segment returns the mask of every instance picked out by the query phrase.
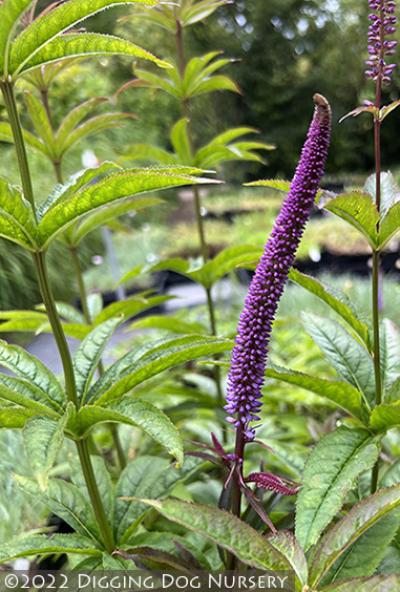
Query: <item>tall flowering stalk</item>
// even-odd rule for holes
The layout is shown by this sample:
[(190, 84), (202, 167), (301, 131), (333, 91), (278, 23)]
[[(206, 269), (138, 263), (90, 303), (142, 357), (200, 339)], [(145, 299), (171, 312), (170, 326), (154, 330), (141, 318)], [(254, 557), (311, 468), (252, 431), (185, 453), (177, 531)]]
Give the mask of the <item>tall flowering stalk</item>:
[[(376, 115), (374, 119), (374, 139), (375, 161), (376, 191), (376, 206), (380, 215), (381, 211), (381, 130), (382, 120), (380, 115), (382, 96), (382, 88), (384, 84), (389, 84), (393, 73), (396, 67), (394, 63), (387, 63), (387, 57), (394, 54), (398, 43), (391, 38), (396, 31), (397, 19), (395, 15), (396, 5), (395, 0), (369, 0), (369, 6), (373, 12), (369, 16), (370, 23), (368, 38), (368, 44), (369, 58), (366, 63), (367, 64), (366, 77), (375, 81), (375, 103)], [(381, 370), (380, 339), (380, 255), (379, 250), (373, 249), (372, 305), (374, 344), (374, 361), (376, 396), (376, 404), (378, 405), (382, 403), (383, 390)], [(379, 475), (379, 467), (377, 463), (373, 470), (371, 485), (371, 492), (375, 492), (377, 488)], [(378, 231), (380, 225), (378, 220)]]
[(236, 445), (233, 459), (232, 476), (234, 480), (232, 494), (232, 512), (240, 516), (241, 494), (245, 482), (263, 483), (265, 487), (274, 489), (273, 477), (266, 474), (262, 477), (244, 479), (242, 471), (245, 445), (255, 439), (255, 432), (253, 422), (260, 420), (259, 416), (269, 342), (274, 318), (306, 224), (310, 217), (320, 182), (324, 173), (331, 133), (331, 112), (330, 105), (324, 97), (318, 94), (314, 96), (315, 110), (308, 134), (290, 190), (275, 224), (251, 283), (239, 323), (236, 344), (233, 351), (228, 381), (227, 404), (225, 408), (229, 415), (228, 421), (236, 427)]

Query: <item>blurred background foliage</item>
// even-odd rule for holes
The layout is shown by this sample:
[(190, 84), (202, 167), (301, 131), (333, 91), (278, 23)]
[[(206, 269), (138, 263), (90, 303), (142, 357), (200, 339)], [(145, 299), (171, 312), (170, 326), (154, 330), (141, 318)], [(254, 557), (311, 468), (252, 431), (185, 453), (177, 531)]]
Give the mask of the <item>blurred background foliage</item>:
[[(260, 141), (276, 144), (277, 149), (266, 154), (265, 165), (254, 163), (228, 163), (218, 174), (229, 186), (206, 196), (205, 209), (209, 214), (207, 229), (209, 240), (215, 250), (235, 241), (264, 243), (279, 203), (279, 196), (260, 190), (240, 190), (241, 183), (258, 178), (291, 177), (311, 114), (311, 96), (317, 91), (326, 94), (332, 102), (336, 121), (366, 98), (371, 98), (372, 86), (365, 81), (363, 75), (366, 52), (367, 3), (350, 0), (237, 0), (217, 11), (206, 21), (188, 29), (186, 36), (186, 50), (188, 57), (219, 49), (235, 60), (225, 71), (238, 83), (241, 93), (222, 92), (200, 97), (193, 101), (192, 114), (195, 143), (200, 144), (230, 126), (251, 125), (260, 131)], [(132, 62), (117, 58), (78, 62), (63, 72), (53, 85), (50, 100), (56, 125), (70, 109), (92, 96), (113, 96), (113, 104), (99, 107), (98, 113), (111, 109), (138, 114), (138, 120), (129, 120), (124, 126), (90, 137), (71, 150), (65, 162), (65, 177), (82, 168), (82, 154), (89, 149), (101, 160), (118, 160), (127, 144), (146, 142), (170, 149), (169, 130), (180, 116), (176, 102), (164, 93), (142, 88), (132, 88), (116, 96), (116, 91), (133, 76)], [(122, 273), (136, 264), (155, 257), (174, 254), (198, 255), (192, 217), (182, 215), (182, 200), (172, 191), (164, 195), (167, 205), (124, 220), (133, 233), (116, 233), (115, 238)], [(328, 165), (327, 184), (359, 185), (373, 167), (373, 145), (365, 141), (373, 122), (368, 117), (359, 117), (334, 126), (334, 137)], [(172, 59), (175, 51), (173, 38), (150, 22), (134, 18), (135, 12), (122, 8), (104, 12), (84, 23), (88, 30), (120, 34), (148, 48), (161, 57)], [(28, 256), (21, 254), (16, 247), (2, 242), (0, 250), (0, 308), (27, 307), (40, 301)], [(343, 245), (357, 253), (365, 253), (365, 245), (360, 244), (352, 231), (334, 220), (317, 220), (309, 227), (299, 257), (317, 260), (326, 249), (337, 253)], [(110, 291), (115, 288), (105, 260), (101, 236), (94, 234), (86, 244), (83, 262), (90, 288)], [(51, 252), (54, 289), (57, 295), (70, 300), (75, 290), (68, 264), (59, 247)], [(55, 185), (51, 167), (41, 155), (29, 152), (36, 194), (44, 200)], [(383, 127), (385, 169), (397, 170), (400, 138), (397, 132), (400, 110)], [(1, 143), (0, 150), (3, 166), (12, 182), (19, 183), (13, 147)], [(386, 101), (397, 99), (400, 94), (400, 76), (396, 73)], [(26, 110), (22, 109), (23, 125), (32, 129)], [(247, 199), (248, 205), (234, 216), (238, 202), (243, 205)], [(51, 2), (43, 0), (37, 6), (44, 8)], [(0, 120), (4, 119), (4, 109), (0, 103)], [(229, 210), (230, 220), (222, 214)]]

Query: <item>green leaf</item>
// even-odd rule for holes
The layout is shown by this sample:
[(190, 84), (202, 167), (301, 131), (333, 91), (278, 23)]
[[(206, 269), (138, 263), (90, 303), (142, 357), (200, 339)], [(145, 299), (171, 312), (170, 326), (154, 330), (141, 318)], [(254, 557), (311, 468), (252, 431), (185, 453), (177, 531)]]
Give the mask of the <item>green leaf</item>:
[(45, 490), (40, 489), (34, 481), (25, 477), (17, 476), (16, 479), (21, 487), (26, 493), (34, 498), (42, 500), (50, 510), (66, 522), (79, 534), (92, 540), (92, 545), (98, 543), (100, 536), (92, 508), (82, 492), (73, 484), (60, 479), (50, 479)]
[(277, 191), (285, 193), (289, 193), (291, 186), (291, 181), (272, 179), (274, 180), (261, 180), (245, 184), (246, 186), (253, 187), (265, 187), (277, 190)]
[(168, 64), (158, 59), (150, 53), (130, 41), (115, 36), (95, 33), (81, 33), (79, 34), (67, 34), (52, 40), (33, 54), (22, 64), (16, 62), (16, 57), (13, 66), (16, 70), (13, 76), (27, 73), (41, 66), (62, 60), (81, 57), (120, 55), (132, 58), (138, 58), (150, 60), (161, 67), (167, 67)]
[(381, 223), (379, 234), (379, 248), (382, 250), (388, 243), (398, 232), (400, 228), (400, 201), (391, 207), (386, 215), (383, 219)]
[(129, 464), (121, 474), (116, 487), (115, 530), (117, 540), (121, 545), (127, 542), (145, 515), (149, 511), (148, 506), (138, 501), (139, 498), (160, 499), (170, 494), (176, 485), (189, 479), (205, 462), (192, 457), (186, 457), (180, 470), (173, 466), (164, 458), (152, 456), (141, 456)]
[(57, 419), (59, 416), (59, 411), (63, 409), (49, 398), (45, 392), (29, 382), (25, 380), (15, 378), (4, 374), (0, 374), (0, 399), (2, 399), (19, 405), (39, 414)]
[(148, 297), (144, 295), (138, 295), (131, 298), (113, 303), (104, 308), (94, 320), (95, 324), (97, 325), (116, 316), (122, 316), (126, 319), (133, 317), (145, 311), (163, 304), (164, 303), (171, 299), (171, 296), (152, 296)]
[(8, 59), (9, 47), (11, 38), (20, 18), (33, 2), (33, 0), (4, 0), (0, 6), (0, 21), (2, 24), (0, 32), (0, 70), (8, 75)]
[(24, 93), (24, 99), (28, 112), (36, 133), (46, 146), (47, 150), (50, 155), (54, 154), (55, 150), (55, 141), (51, 123), (45, 108), (42, 103), (35, 94), (27, 90)]
[(4, 178), (0, 177), (0, 236), (17, 243), (29, 250), (35, 250), (37, 233), (32, 208), (24, 199), (19, 189), (9, 184)]
[[(34, 149), (48, 157), (48, 152), (47, 148), (43, 142), (33, 134), (23, 128), (22, 132), (26, 145)], [(10, 124), (7, 122), (0, 122), (0, 141), (10, 143), (14, 143), (14, 138)]]
[(275, 549), (270, 543), (255, 530), (231, 514), (215, 508), (193, 504), (173, 499), (168, 499), (164, 501), (141, 500), (155, 509), (167, 519), (201, 535), (221, 547), (234, 554), (240, 561), (256, 569), (269, 570), (289, 570), (289, 564), (282, 554)]
[(134, 144), (127, 147), (123, 154), (124, 160), (133, 160), (143, 162), (155, 162), (160, 164), (169, 165), (178, 164), (179, 161), (176, 155), (161, 148), (147, 144)]
[(374, 466), (379, 454), (379, 439), (374, 438), (365, 430), (352, 430), (342, 427), (324, 437), (317, 445), (307, 461), (303, 478), (303, 486), (297, 498), (296, 535), (302, 547), (307, 550), (317, 542), (322, 532), (329, 524), (339, 511), (347, 495), (354, 487), (358, 478), (361, 474)]
[(298, 386), (314, 393), (331, 401), (363, 422), (368, 421), (368, 414), (363, 405), (360, 392), (351, 385), (345, 382), (329, 380), (309, 375), (288, 369), (284, 369), (279, 367), (269, 367), (266, 372), (267, 377)]
[(282, 531), (272, 534), (267, 537), (268, 542), (277, 550), (282, 553), (282, 554), (290, 564), (302, 586), (306, 586), (308, 581), (308, 569), (306, 557), (298, 542), (292, 533), (288, 531)]
[(21, 32), (11, 45), (10, 64), (10, 73), (20, 72), (24, 67), (33, 58), (47, 45), (59, 35), (91, 16), (107, 8), (125, 4), (130, 4), (145, 3), (148, 5), (155, 5), (155, 0), (71, 0), (60, 5), (40, 16)]
[(67, 553), (89, 555), (101, 555), (101, 550), (93, 547), (93, 541), (86, 537), (75, 534), (57, 534), (49, 536), (43, 534), (27, 533), (14, 539), (8, 543), (2, 543), (0, 551), (0, 563), (7, 563), (19, 557), (26, 557), (40, 555), (47, 555), (55, 553)]
[(388, 576), (376, 576), (369, 578), (356, 578), (330, 586), (322, 588), (320, 592), (349, 592), (350, 589), (353, 592), (372, 592), (391, 592), (397, 589), (400, 585), (400, 577), (396, 575), (392, 575)]
[(10, 345), (6, 342), (0, 339), (0, 364), (13, 372), (16, 376), (24, 379), (31, 383), (45, 393), (59, 406), (63, 407), (65, 403), (64, 393), (62, 388), (54, 374), (41, 362), (22, 348), (18, 346)]
[[(390, 172), (381, 172), (380, 179), (381, 186), (380, 199), (380, 211), (382, 216), (385, 216), (395, 203), (400, 200), (400, 190), (392, 173)], [(369, 176), (365, 184), (364, 189), (365, 192), (372, 196), (374, 204), (376, 201), (376, 175), (374, 174)]]
[(400, 377), (400, 332), (396, 325), (388, 319), (383, 319), (381, 326), (381, 368), (382, 380), (385, 387), (388, 388)]
[(344, 553), (363, 535), (379, 521), (400, 505), (400, 486), (380, 490), (375, 494), (363, 500), (356, 505), (327, 532), (319, 544), (315, 554), (311, 568), (311, 586), (315, 587), (321, 579)]
[(143, 197), (139, 200), (136, 198), (129, 198), (120, 202), (106, 206), (88, 215), (79, 223), (74, 226), (71, 233), (71, 244), (78, 246), (83, 239), (90, 233), (118, 217), (128, 213), (141, 210), (148, 207), (152, 207), (163, 203), (162, 198), (150, 197)]
[(111, 318), (93, 329), (85, 338), (74, 355), (73, 360), (77, 393), (82, 404), (89, 389), (95, 372), (101, 359), (101, 357), (108, 342), (115, 330), (122, 320), (121, 318)]
[(188, 120), (184, 118), (178, 121), (173, 127), (171, 133), (171, 142), (175, 152), (177, 153), (180, 162), (185, 165), (192, 165), (192, 152), (190, 144), (188, 133)]
[(16, 407), (7, 406), (6, 408), (0, 408), (0, 428), (16, 429), (20, 429), (24, 427), (27, 421), (34, 416), (35, 416), (36, 412), (31, 409), (26, 408)]
[(207, 288), (210, 288), (219, 280), (230, 272), (240, 267), (254, 267), (258, 262), (262, 254), (262, 248), (250, 245), (241, 245), (239, 246), (229, 247), (221, 251), (216, 257), (205, 264), (199, 269), (192, 272), (191, 275), (195, 280)]
[(106, 391), (99, 391), (99, 386), (101, 389), (101, 381), (95, 384), (89, 393), (88, 400), (91, 402), (97, 399), (96, 404), (102, 405), (119, 398), (140, 384), (168, 369), (173, 368), (181, 364), (187, 363), (199, 358), (207, 357), (221, 353), (230, 349), (232, 345), (230, 341), (223, 339), (201, 336), (191, 336), (189, 339), (183, 338), (179, 339), (167, 349), (162, 351), (156, 349), (154, 353), (147, 356), (141, 361), (125, 372), (126, 375), (122, 377)]
[(394, 538), (399, 527), (399, 516), (398, 511), (391, 513), (377, 522), (375, 525), (368, 530), (344, 553), (341, 556), (333, 566), (327, 575), (326, 581), (332, 583), (356, 577), (369, 576), (373, 575), (383, 559), (387, 548)]
[(380, 487), (389, 487), (400, 484), (400, 460), (396, 460), (386, 471), (383, 475), (380, 480)]
[(91, 186), (83, 188), (75, 194), (70, 196), (59, 203), (56, 203), (47, 210), (39, 224), (39, 230), (42, 245), (46, 246), (71, 223), (102, 206), (124, 198), (131, 197), (137, 194), (164, 189), (193, 184), (208, 183), (213, 181), (176, 173), (170, 173), (164, 170), (147, 169), (139, 170), (135, 169), (110, 174), (108, 177)]
[(99, 423), (110, 422), (124, 423), (130, 425), (141, 428), (144, 432), (166, 449), (170, 454), (176, 458), (179, 465), (183, 460), (183, 442), (178, 430), (170, 420), (167, 415), (156, 407), (146, 401), (135, 399), (129, 396), (126, 396), (104, 408), (99, 406), (86, 405), (80, 409), (76, 417), (76, 425), (72, 426), (82, 435), (85, 435), (91, 427)]
[(391, 428), (396, 427), (400, 425), (400, 401), (398, 401), (393, 403), (383, 404), (376, 406), (371, 413), (370, 424), (371, 429), (377, 432), (385, 432)]
[(183, 4), (181, 10), (181, 16), (184, 27), (189, 26), (197, 23), (198, 22), (202, 21), (215, 12), (219, 8), (229, 3), (229, 0), (201, 0), (195, 3)]
[(324, 302), (342, 318), (356, 333), (369, 348), (369, 333), (368, 326), (358, 319), (350, 305), (342, 294), (334, 293), (332, 289), (313, 277), (308, 276), (293, 268), (289, 275), (290, 280), (297, 284), (316, 296)]
[(376, 207), (369, 194), (355, 191), (347, 194), (342, 194), (329, 201), (324, 205), (324, 209), (333, 213), (350, 224), (365, 236), (372, 248), (378, 247), (377, 225), (379, 220), (379, 215)]
[(186, 321), (176, 316), (169, 316), (162, 315), (158, 316), (149, 316), (133, 322), (129, 327), (134, 330), (139, 329), (153, 329), (164, 330), (178, 334), (207, 334), (208, 332), (205, 326), (200, 323)]
[(375, 383), (373, 362), (371, 357), (361, 344), (357, 341), (340, 325), (335, 321), (310, 314), (303, 314), (304, 324), (306, 330), (311, 336), (327, 358), (342, 377), (365, 395), (366, 401), (372, 403), (375, 398)]
[(56, 133), (56, 141), (61, 150), (70, 135), (74, 130), (91, 112), (95, 110), (97, 106), (108, 101), (108, 97), (94, 97), (82, 103), (70, 111), (63, 119)]
[(53, 466), (56, 462), (64, 442), (64, 430), (67, 414), (59, 420), (55, 421), (44, 417), (33, 417), (25, 426), (23, 432), (24, 443), (26, 451), (30, 464), (41, 490), (45, 490), (48, 483), (48, 475)]
[(129, 119), (136, 119), (136, 117), (128, 113), (112, 112), (111, 112), (95, 116), (87, 120), (70, 132), (66, 138), (62, 143), (57, 145), (57, 156), (60, 160), (68, 150), (77, 143), (88, 136), (106, 130), (120, 127)]

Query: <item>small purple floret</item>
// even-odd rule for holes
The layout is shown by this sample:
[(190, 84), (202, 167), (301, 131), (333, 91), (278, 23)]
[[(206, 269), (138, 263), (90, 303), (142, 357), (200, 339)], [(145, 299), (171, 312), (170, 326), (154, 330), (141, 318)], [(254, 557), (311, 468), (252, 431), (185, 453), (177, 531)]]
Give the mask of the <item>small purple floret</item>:
[(369, 15), (370, 23), (368, 37), (368, 46), (369, 58), (366, 62), (367, 67), (366, 74), (367, 78), (375, 80), (381, 79), (385, 83), (390, 83), (393, 72), (397, 68), (396, 64), (387, 62), (387, 57), (391, 56), (395, 53), (397, 45), (397, 41), (386, 38), (396, 33), (397, 17), (395, 16), (396, 4), (395, 0), (369, 0), (369, 6), (374, 12)]
[(243, 433), (247, 442), (255, 439), (255, 429), (249, 424), (260, 419), (261, 402), (268, 348), (274, 317), (299, 245), (305, 226), (311, 214), (319, 185), (323, 175), (329, 147), (331, 131), (331, 109), (326, 99), (320, 95), (315, 95), (314, 100), (316, 106), (314, 115), (290, 191), (284, 202), (251, 283), (240, 318), (235, 346), (232, 354), (231, 365), (228, 377), (228, 389), (226, 410), (230, 416), (226, 419)]

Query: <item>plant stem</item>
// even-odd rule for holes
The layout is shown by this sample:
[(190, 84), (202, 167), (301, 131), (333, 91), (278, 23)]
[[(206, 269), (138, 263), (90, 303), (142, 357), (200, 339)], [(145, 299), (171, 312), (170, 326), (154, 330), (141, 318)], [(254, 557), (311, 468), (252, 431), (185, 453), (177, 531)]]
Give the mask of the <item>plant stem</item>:
[[(82, 309), (86, 323), (91, 326), (92, 320), (88, 303), (88, 298), (77, 248), (73, 245), (69, 246), (69, 250), (75, 269), (75, 274), (78, 284), (80, 298)], [(127, 464), (124, 451), (118, 433), (118, 427), (114, 424), (110, 424), (110, 428), (112, 439), (113, 440), (118, 460), (121, 470), (125, 468)], [(104, 373), (105, 369), (102, 361), (100, 360), (98, 367), (98, 371), (100, 376)]]
[[(193, 189), (196, 222), (200, 244), (200, 248), (204, 264), (209, 260), (209, 249), (207, 244), (205, 228), (201, 208), (201, 198), (199, 189), (196, 185)], [(183, 28), (181, 22), (177, 16), (176, 21), (176, 44), (179, 70), (182, 80), (185, 73), (186, 65), (186, 60), (183, 33)], [(215, 306), (212, 296), (211, 289), (206, 289), (207, 305), (211, 334), (216, 337), (218, 333)], [(217, 399), (219, 407), (222, 407), (224, 399), (223, 390), (221, 384), (221, 372), (219, 366), (215, 366), (213, 370), (213, 375), (217, 393)], [(190, 101), (186, 98), (181, 100), (181, 107), (183, 116), (189, 118)], [(188, 128), (188, 137), (191, 151), (193, 156), (193, 138)], [(223, 425), (222, 430), (224, 443), (227, 443), (227, 431)], [(218, 356), (214, 358), (218, 361)]]
[[(376, 405), (381, 405), (383, 397), (383, 390), (381, 368), (380, 335), (380, 251), (374, 248), (373, 252), (372, 273), (372, 307), (373, 329), (373, 354), (375, 385), (375, 399)], [(377, 229), (379, 232), (380, 224), (381, 202), (381, 122), (377, 114), (374, 123), (374, 141), (375, 163), (376, 189), (376, 205), (379, 215)], [(371, 494), (377, 490), (379, 478), (379, 459), (372, 470), (371, 481)], [(381, 106), (382, 88), (382, 77), (378, 76), (376, 83), (376, 98), (375, 105), (379, 111)]]
[[(243, 430), (240, 426), (236, 432), (235, 455), (236, 459), (236, 468), (233, 475), (231, 505), (231, 513), (239, 518), (241, 517), (241, 505), (242, 497), (241, 484), (243, 469), (244, 454), (246, 442)], [(234, 570), (237, 562), (235, 555), (229, 553), (227, 559), (227, 570)]]
[[(77, 409), (79, 404), (77, 395), (74, 371), (70, 352), (50, 286), (44, 252), (38, 251), (33, 256), (37, 274), (39, 286), (63, 365), (67, 398)], [(31, 204), (36, 218), (36, 211), (28, 160), (12, 83), (2, 81), (1, 86), (13, 134), (20, 172), (21, 180), (25, 195)], [(84, 477), (106, 549), (111, 553), (114, 548), (113, 534), (108, 522), (96, 482), (86, 441), (82, 440), (76, 443)]]
[(24, 196), (31, 204), (35, 218), (36, 218), (36, 213), (34, 196), (24, 139), (14, 94), (14, 84), (11, 80), (3, 81), (0, 84), (13, 135), (15, 148), (19, 167)]
[(100, 496), (88, 449), (87, 443), (82, 440), (76, 442), (78, 453), (92, 505), (98, 522), (104, 545), (108, 553), (112, 553), (115, 547), (113, 534), (105, 512), (104, 506)]

